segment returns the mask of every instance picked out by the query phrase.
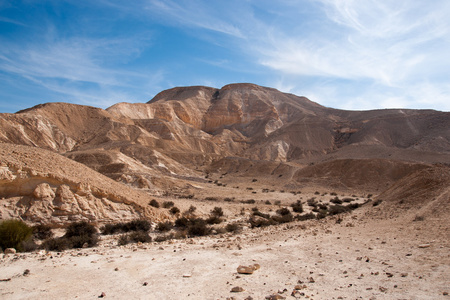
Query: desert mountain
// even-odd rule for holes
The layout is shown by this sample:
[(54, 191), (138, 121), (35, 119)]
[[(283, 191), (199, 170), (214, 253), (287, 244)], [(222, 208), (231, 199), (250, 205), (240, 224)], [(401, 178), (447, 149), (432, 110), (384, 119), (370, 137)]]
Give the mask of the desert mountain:
[[(50, 160), (63, 161), (70, 168), (79, 169), (83, 166), (72, 161), (79, 162), (91, 168), (76, 173), (105, 179), (110, 185), (115, 181), (158, 195), (172, 191), (180, 191), (193, 186), (195, 182), (206, 182), (205, 175), (214, 173), (221, 174), (222, 181), (229, 182), (256, 179), (268, 185), (285, 187), (328, 186), (339, 189), (362, 190), (380, 193), (399, 180), (415, 172), (432, 168), (439, 163), (443, 168), (450, 163), (450, 113), (431, 110), (392, 109), (365, 111), (346, 111), (324, 107), (305, 98), (252, 84), (230, 84), (219, 89), (200, 86), (174, 88), (160, 93), (147, 103), (119, 103), (105, 110), (99, 108), (63, 103), (42, 104), (13, 114), (0, 114), (0, 140), (2, 144), (2, 167), (17, 178), (20, 167), (10, 164), (13, 146), (6, 143), (33, 147), (34, 151), (25, 147), (16, 148), (25, 153), (41, 150)], [(62, 180), (52, 187), (68, 184), (72, 193), (77, 194), (76, 180), (70, 179), (71, 185)], [(114, 180), (107, 181), (106, 177), (96, 177), (96, 171)], [(125, 203), (126, 197), (114, 202)], [(36, 185), (45, 181), (32, 180)], [(127, 186), (125, 194), (132, 195)], [(3, 198), (7, 189), (1, 188)], [(36, 188), (30, 186), (27, 194)], [(104, 190), (98, 182), (96, 188)]]

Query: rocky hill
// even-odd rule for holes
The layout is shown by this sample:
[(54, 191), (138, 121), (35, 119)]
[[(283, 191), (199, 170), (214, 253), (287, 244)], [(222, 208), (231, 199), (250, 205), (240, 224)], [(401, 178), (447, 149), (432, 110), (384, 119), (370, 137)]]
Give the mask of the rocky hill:
[[(324, 107), (305, 98), (252, 84), (230, 84), (219, 89), (199, 86), (174, 88), (160, 93), (147, 103), (119, 103), (105, 110), (99, 108), (63, 103), (46, 103), (12, 114), (0, 114), (0, 138), (2, 149), (3, 182), (19, 186), (22, 182), (17, 181), (21, 168), (11, 163), (12, 155), (12, 144), (28, 146), (33, 149), (21, 147), (14, 151), (35, 153), (40, 148), (47, 158), (49, 167), (52, 161), (64, 160), (65, 169), (81, 169), (74, 174), (88, 174), (99, 179), (95, 185), (100, 191), (103, 181), (111, 184), (121, 182), (135, 189), (127, 189), (120, 201), (110, 197), (113, 203), (125, 203), (131, 196), (137, 188), (157, 196), (172, 191), (181, 191), (196, 182), (207, 183), (208, 173), (224, 174), (222, 180), (230, 183), (254, 178), (269, 185), (284, 187), (329, 186), (339, 189), (363, 190), (379, 193), (413, 172), (433, 168), (438, 164), (445, 168), (450, 162), (450, 113), (430, 110), (414, 110), (398, 109), (363, 111), (346, 111)], [(56, 193), (60, 185), (69, 186), (71, 193), (78, 194), (77, 179), (59, 180), (49, 187)], [(1, 196), (29, 196), (37, 186), (33, 185), (24, 193), (15, 192), (8, 194), (11, 189), (0, 188)], [(134, 206), (141, 215), (148, 211)], [(26, 176), (38, 172), (31, 167)], [(90, 168), (81, 170), (82, 165), (72, 163), (79, 162)], [(102, 218), (97, 211), (96, 218)]]

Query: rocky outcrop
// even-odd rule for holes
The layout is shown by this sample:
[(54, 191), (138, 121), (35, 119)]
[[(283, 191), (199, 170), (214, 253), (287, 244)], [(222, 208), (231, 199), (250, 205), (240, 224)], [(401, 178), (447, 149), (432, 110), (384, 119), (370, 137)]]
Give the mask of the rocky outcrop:
[(2, 157), (0, 169), (0, 208), (1, 218), (21, 218), (31, 222), (48, 223), (61, 225), (73, 221), (86, 220), (100, 222), (107, 222), (113, 220), (129, 220), (144, 217), (156, 220), (165, 216), (148, 206), (149, 197), (146, 195), (114, 181), (84, 166), (57, 154), (41, 149), (8, 144), (0, 144), (0, 157)]

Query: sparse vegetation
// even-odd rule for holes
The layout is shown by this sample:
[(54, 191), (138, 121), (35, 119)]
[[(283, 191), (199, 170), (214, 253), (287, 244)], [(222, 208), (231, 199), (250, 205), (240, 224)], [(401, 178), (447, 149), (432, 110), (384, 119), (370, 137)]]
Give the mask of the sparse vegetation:
[(161, 207), (160, 206), (159, 202), (155, 199), (152, 199), (149, 203), (150, 206), (157, 208)]
[(294, 212), (298, 213), (302, 213), (304, 211), (302, 203), (300, 200), (296, 200), (298, 201), (292, 204), (291, 205), (292, 208)]
[(5, 220), (0, 223), (0, 248), (3, 249), (10, 248), (14, 248), (18, 251), (24, 251), (22, 243), (29, 239), (32, 235), (33, 229), (24, 222), (20, 220)]
[(165, 232), (170, 231), (173, 227), (174, 226), (172, 222), (168, 221), (164, 221), (166, 222), (159, 222), (156, 227), (156, 230), (161, 232)]
[(169, 210), (170, 212), (170, 213), (174, 215), (180, 212), (180, 209), (178, 207), (174, 206)]
[(51, 227), (47, 225), (41, 224), (33, 226), (33, 237), (39, 240), (44, 240), (52, 237), (53, 235), (53, 233)]
[(168, 209), (174, 206), (174, 202), (172, 201), (164, 201), (162, 206), (164, 206), (162, 207)]

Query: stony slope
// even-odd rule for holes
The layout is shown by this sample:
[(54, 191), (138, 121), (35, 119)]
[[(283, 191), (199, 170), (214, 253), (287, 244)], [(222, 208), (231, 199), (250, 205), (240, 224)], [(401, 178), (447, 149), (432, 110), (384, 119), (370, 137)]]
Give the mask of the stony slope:
[(192, 182), (206, 182), (205, 173), (228, 173), (225, 177), (230, 183), (256, 178), (268, 184), (293, 188), (307, 185), (330, 186), (340, 189), (364, 190), (379, 193), (398, 180), (417, 170), (430, 168), (435, 164), (449, 165), (450, 159), (450, 113), (428, 110), (403, 110), (397, 109), (366, 111), (345, 111), (324, 107), (305, 98), (252, 84), (230, 84), (219, 89), (199, 86), (174, 88), (160, 93), (147, 103), (119, 103), (105, 110), (97, 108), (63, 103), (47, 103), (12, 114), (0, 114), (0, 142), (25, 145), (46, 149), (59, 153), (119, 182), (157, 194), (163, 194), (170, 190), (182, 190)]
[(0, 210), (0, 219), (18, 217), (33, 222), (56, 224), (61, 225), (70, 221), (86, 220), (100, 222), (108, 222), (112, 220), (128, 220), (142, 217), (146, 217), (157, 220), (162, 218), (163, 214), (153, 209), (147, 205), (150, 199), (146, 194), (132, 189), (100, 174), (83, 165), (50, 151), (32, 147), (0, 143), (0, 194), (3, 198)]

